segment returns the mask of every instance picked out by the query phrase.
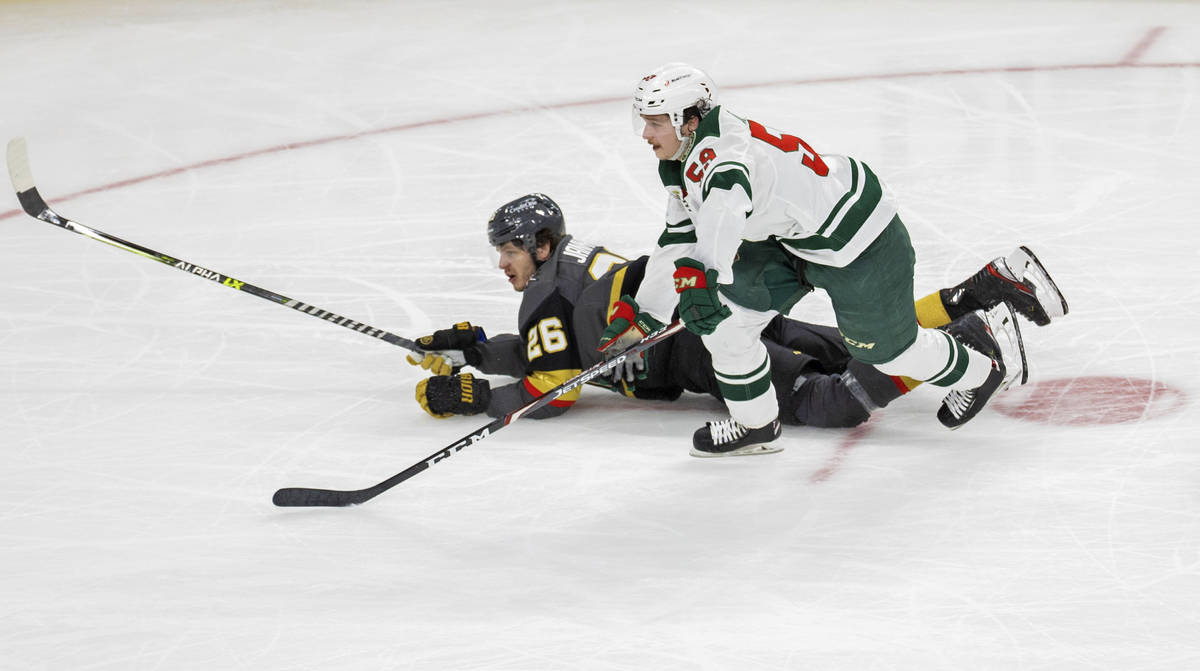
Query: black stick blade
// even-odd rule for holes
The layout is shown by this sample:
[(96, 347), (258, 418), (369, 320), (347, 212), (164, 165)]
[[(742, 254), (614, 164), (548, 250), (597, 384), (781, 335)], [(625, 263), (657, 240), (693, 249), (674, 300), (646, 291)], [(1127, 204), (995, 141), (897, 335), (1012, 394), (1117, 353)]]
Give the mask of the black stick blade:
[(273, 504), (280, 507), (343, 507), (360, 504), (376, 496), (371, 488), (363, 490), (345, 491), (294, 487), (278, 489), (273, 496)]

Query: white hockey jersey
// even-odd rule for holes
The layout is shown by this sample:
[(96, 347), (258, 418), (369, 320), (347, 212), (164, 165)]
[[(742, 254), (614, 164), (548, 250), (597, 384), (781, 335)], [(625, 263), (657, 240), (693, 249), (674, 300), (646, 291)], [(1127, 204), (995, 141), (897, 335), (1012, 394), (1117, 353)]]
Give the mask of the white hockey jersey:
[(659, 174), (669, 195), (665, 230), (660, 237), (636, 299), (640, 307), (666, 322), (677, 303), (672, 280), (675, 260), (687, 255), (718, 271), (718, 283), (733, 283), (732, 265), (741, 240), (760, 241), (775, 236), (789, 251), (812, 263), (841, 268), (854, 260), (886, 227), (898, 211), (891, 195), (867, 165), (850, 157), (817, 153), (804, 140), (730, 113), (717, 106), (700, 122), (691, 150), (682, 161), (660, 161)]

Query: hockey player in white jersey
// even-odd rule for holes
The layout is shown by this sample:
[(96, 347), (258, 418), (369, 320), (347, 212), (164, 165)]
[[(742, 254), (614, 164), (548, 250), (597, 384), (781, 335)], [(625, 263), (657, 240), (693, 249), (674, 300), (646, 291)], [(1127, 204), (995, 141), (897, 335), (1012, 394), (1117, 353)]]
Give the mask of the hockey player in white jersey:
[(913, 297), (915, 253), (890, 192), (866, 164), (851, 157), (819, 153), (803, 139), (753, 120), (739, 117), (719, 106), (714, 83), (705, 73), (687, 64), (673, 63), (660, 67), (637, 83), (633, 104), (635, 126), (659, 160), (659, 175), (668, 193), (667, 223), (650, 260), (635, 302), (658, 321), (668, 321), (676, 308), (688, 329), (700, 335), (709, 352), (731, 417), (699, 428), (693, 438), (693, 450), (718, 454), (750, 454), (778, 451), (770, 444), (781, 435), (767, 353), (758, 336), (776, 314), (786, 314), (813, 286), (825, 289), (831, 300), (839, 329), (852, 357), (888, 373), (949, 388), (937, 418), (952, 430), (972, 419), (1006, 380), (1005, 358), (1015, 357), (1012, 333), (992, 333), (1010, 328), (1001, 322), (975, 333), (951, 333), (919, 327)]

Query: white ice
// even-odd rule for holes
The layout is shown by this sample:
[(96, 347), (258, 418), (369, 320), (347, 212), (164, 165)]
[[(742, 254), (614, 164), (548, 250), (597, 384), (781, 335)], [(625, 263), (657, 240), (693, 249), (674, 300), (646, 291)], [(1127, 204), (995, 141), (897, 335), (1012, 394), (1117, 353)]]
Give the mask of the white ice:
[[(496, 333), (513, 330), (518, 297), (490, 265), (483, 224), (495, 206), (530, 190), (560, 201), (575, 235), (632, 254), (650, 249), (666, 204), (649, 150), (630, 130), (629, 95), (637, 78), (664, 61), (687, 60), (711, 72), (729, 108), (803, 137), (818, 150), (867, 160), (898, 195), (918, 253), (918, 293), (955, 282), (1021, 243), (1034, 248), (1069, 298), (1071, 314), (1045, 329), (1023, 324), (1033, 378), (958, 432), (936, 423), (937, 390), (921, 387), (855, 431), (787, 429), (781, 455), (706, 461), (687, 456), (690, 432), (723, 409), (705, 397), (656, 406), (592, 391), (563, 419), (517, 422), (363, 506), (347, 509), (276, 509), (270, 495), (284, 485), (357, 489), (391, 476), (487, 422), (480, 416), (434, 421), (412, 399), (422, 372), (404, 363), (403, 350), (56, 228), (20, 213), (15, 196), (0, 200), (0, 670), (33, 669), (1138, 669), (1200, 669), (1200, 422), (1193, 415), (1199, 390), (1200, 6), (1187, 2), (503, 2), (129, 1), (0, 2), (0, 140), (26, 136), (40, 191), (60, 213), (113, 235), (410, 338), (467, 318)], [(812, 296), (792, 316), (828, 322), (828, 301)]]

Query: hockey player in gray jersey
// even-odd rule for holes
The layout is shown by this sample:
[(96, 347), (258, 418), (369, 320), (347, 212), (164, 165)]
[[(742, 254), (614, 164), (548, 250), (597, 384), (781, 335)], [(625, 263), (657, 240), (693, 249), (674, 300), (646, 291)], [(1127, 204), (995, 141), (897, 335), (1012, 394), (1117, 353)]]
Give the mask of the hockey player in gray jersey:
[[(582, 370), (581, 348), (575, 345), (574, 306), (582, 293), (615, 266), (626, 263), (626, 259), (601, 248), (578, 241), (566, 233), (560, 206), (543, 194), (528, 194), (503, 205), (492, 216), (487, 226), (489, 242), (500, 255), (499, 265), (515, 290), (522, 293), (517, 334), (506, 334), (487, 339), (482, 329), (464, 322), (419, 339), (417, 344), (433, 353), (423, 357), (409, 360), (439, 374), (418, 384), (417, 399), (426, 410), (436, 417), (483, 412), (500, 417), (567, 381)], [(545, 418), (562, 414), (577, 401), (581, 391), (577, 388), (528, 415), (532, 418)], [(469, 374), (447, 375), (465, 364), (485, 373), (521, 378), (517, 382), (492, 389), (489, 382)]]
[[(545, 195), (530, 194), (500, 207), (488, 223), (489, 242), (500, 252), (500, 265), (516, 290), (522, 292), (518, 333), (486, 338), (482, 329), (464, 322), (417, 340), (427, 353), (409, 360), (438, 374), (419, 383), (416, 396), (422, 407), (435, 417), (484, 412), (498, 418), (602, 359), (600, 351), (639, 331), (632, 297), (642, 282), (647, 256), (629, 262), (603, 248), (584, 244), (567, 236), (559, 207)], [(769, 352), (783, 423), (845, 428), (865, 421), (872, 410), (886, 405), (918, 384), (915, 380), (890, 376), (851, 358), (835, 328), (793, 321), (780, 316), (768, 324), (761, 337)], [(938, 326), (954, 321), (956, 327), (973, 331), (987, 328), (979, 309), (1007, 310), (1006, 300), (1039, 325), (1050, 321), (1034, 282), (1045, 271), (1026, 249), (1013, 254), (1015, 271), (999, 258), (960, 285), (931, 294), (918, 303), (924, 319)], [(709, 355), (699, 337), (686, 330), (650, 349), (644, 359), (635, 359), (601, 385), (635, 398), (673, 400), (686, 391), (722, 397)], [(516, 382), (492, 389), (488, 381), (457, 370), (466, 364), (484, 373), (521, 378)], [(570, 394), (530, 416), (541, 419), (564, 413), (578, 398)], [(693, 451), (698, 457), (715, 455)]]

